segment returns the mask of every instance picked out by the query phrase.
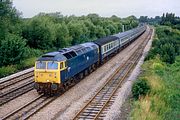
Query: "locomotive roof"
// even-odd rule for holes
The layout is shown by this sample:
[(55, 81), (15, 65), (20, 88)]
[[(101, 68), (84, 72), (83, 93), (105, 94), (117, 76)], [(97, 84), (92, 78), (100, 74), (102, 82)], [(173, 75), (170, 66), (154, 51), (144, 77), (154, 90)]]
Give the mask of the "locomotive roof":
[(63, 61), (67, 60), (66, 57), (65, 57), (61, 54), (58, 52), (51, 52), (46, 54), (45, 54), (41, 56), (38, 60), (39, 61)]
[(91, 50), (95, 49), (96, 46), (96, 50), (98, 48), (97, 45), (92, 42), (88, 42), (86, 43), (85, 43), (73, 46), (68, 48), (64, 48), (58, 51), (63, 54), (67, 53), (71, 51), (75, 52), (77, 55), (80, 54), (84, 53)]
[(119, 38), (115, 36), (106, 36), (108, 37), (101, 38), (94, 41), (94, 43), (98, 44), (99, 45), (103, 45), (107, 43), (115, 40)]
[(82, 54), (95, 49), (98, 49), (98, 46), (92, 42), (89, 42), (85, 43), (73, 46), (68, 48), (64, 48), (60, 50), (55, 52), (51, 52), (43, 55), (37, 60), (39, 61), (64, 61), (71, 58), (76, 56), (80, 54)]

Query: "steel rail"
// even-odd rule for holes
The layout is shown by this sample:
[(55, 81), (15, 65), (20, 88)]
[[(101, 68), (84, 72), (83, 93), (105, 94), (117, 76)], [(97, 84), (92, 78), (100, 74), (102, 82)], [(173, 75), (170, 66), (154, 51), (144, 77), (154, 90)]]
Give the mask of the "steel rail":
[[(79, 117), (82, 112), (83, 114), (83, 111), (87, 108), (88, 104), (89, 106), (90, 104), (95, 98), (109, 82), (109, 80), (110, 82), (113, 78), (118, 72), (119, 70), (120, 72), (121, 68), (125, 67), (128, 62), (132, 60), (129, 60), (125, 62), (126, 63), (117, 68), (115, 72), (113, 73), (115, 74), (113, 74), (109, 77), (107, 81), (103, 86), (104, 87), (101, 87), (98, 91), (88, 102), (75, 116), (73, 119), (74, 120)], [(103, 106), (98, 115), (97, 113), (95, 117), (96, 119), (102, 111), (106, 105), (112, 97), (113, 95), (117, 90), (121, 84), (123, 80), (124, 79), (125, 79), (128, 73), (132, 70), (133, 66), (135, 66), (136, 61), (138, 61), (138, 60), (142, 53), (140, 53), (136, 60), (134, 63), (135, 64), (132, 64), (130, 68), (126, 73), (119, 83), (117, 87), (112, 93), (111, 95), (112, 95), (108, 100), (107, 102), (106, 100), (106, 102)], [(140, 49), (139, 46), (134, 53), (141, 50), (138, 49)], [(135, 54), (132, 55), (134, 56), (129, 57), (129, 59), (134, 57), (135, 56), (137, 55)], [(145, 39), (149, 38), (147, 37), (150, 35), (150, 31), (149, 33)], [(148, 41), (149, 40), (147, 40), (146, 44)], [(145, 41), (141, 42), (144, 43), (144, 42)]]
[(0, 90), (1, 90), (7, 87), (15, 84), (19, 82), (27, 79), (28, 78), (32, 77), (33, 75), (33, 71), (31, 71), (23, 74), (9, 79), (1, 82), (0, 80)]
[(2, 105), (19, 96), (31, 90), (33, 90), (33, 83), (34, 83), (32, 79), (34, 78), (31, 78), (27, 83), (21, 84), (20, 85), (9, 90), (4, 92), (5, 93), (1, 92), (0, 97), (0, 105)]
[(114, 95), (117, 91), (121, 85), (122, 81), (125, 80), (128, 74), (128, 72), (129, 74), (132, 69), (133, 69), (140, 58), (142, 54), (142, 50), (144, 49), (148, 42), (152, 33), (152, 30), (150, 30), (150, 31), (146, 39), (148, 39), (143, 43), (145, 44), (141, 45), (142, 49), (141, 47), (139, 51), (140, 53), (135, 61), (131, 66), (130, 68), (125, 74), (119, 83), (117, 87), (113, 92), (110, 97), (105, 103), (101, 109), (95, 117), (94, 119), (98, 119), (98, 118), (102, 112), (108, 104)]

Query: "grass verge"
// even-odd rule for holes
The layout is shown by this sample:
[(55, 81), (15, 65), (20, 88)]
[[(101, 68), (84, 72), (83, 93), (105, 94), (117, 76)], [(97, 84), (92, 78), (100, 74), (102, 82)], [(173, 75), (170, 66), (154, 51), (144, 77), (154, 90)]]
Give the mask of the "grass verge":
[(134, 100), (133, 103), (133, 109), (131, 113), (131, 117), (130, 118), (134, 120), (179, 120), (180, 116), (180, 57), (179, 55), (176, 59), (175, 63), (174, 63), (170, 65), (164, 63), (158, 58), (153, 59), (145, 62), (143, 65), (142, 70), (143, 68), (143, 72), (139, 77), (139, 79), (146, 79), (149, 84), (151, 89), (149, 93), (145, 96), (139, 98), (139, 100)]
[(22, 70), (29, 68), (34, 66), (35, 62), (35, 60), (38, 58), (35, 57), (31, 57), (33, 58), (29, 58), (24, 60), (20, 62), (21, 63), (17, 65), (13, 65), (2, 67), (0, 69), (0, 78), (7, 76)]

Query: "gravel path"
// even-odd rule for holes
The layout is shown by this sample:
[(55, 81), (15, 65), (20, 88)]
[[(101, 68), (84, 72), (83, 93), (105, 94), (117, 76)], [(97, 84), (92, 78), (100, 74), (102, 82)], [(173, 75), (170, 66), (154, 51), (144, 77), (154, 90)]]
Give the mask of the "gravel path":
[[(127, 81), (124, 84), (118, 91), (118, 96), (115, 101), (111, 108), (107, 114), (105, 120), (118, 120), (127, 119), (129, 118), (125, 118), (124, 119), (123, 114), (121, 114), (121, 112), (123, 113), (121, 108), (123, 104), (128, 97), (130, 95), (133, 82), (135, 81), (139, 74), (141, 69), (141, 65), (142, 65), (147, 54), (151, 47), (152, 41), (153, 35), (154, 37), (154, 31), (152, 35), (152, 36), (145, 48), (143, 52), (143, 54), (135, 68), (132, 73), (129, 77)], [(128, 109), (127, 107), (126, 109)]]

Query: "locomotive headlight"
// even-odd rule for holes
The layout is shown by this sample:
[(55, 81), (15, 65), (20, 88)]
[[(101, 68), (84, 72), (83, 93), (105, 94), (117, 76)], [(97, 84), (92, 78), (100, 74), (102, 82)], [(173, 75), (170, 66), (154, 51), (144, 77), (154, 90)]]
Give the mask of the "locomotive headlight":
[(38, 78), (38, 72), (36, 72), (36, 78)]
[(46, 81), (49, 82), (49, 80)]

